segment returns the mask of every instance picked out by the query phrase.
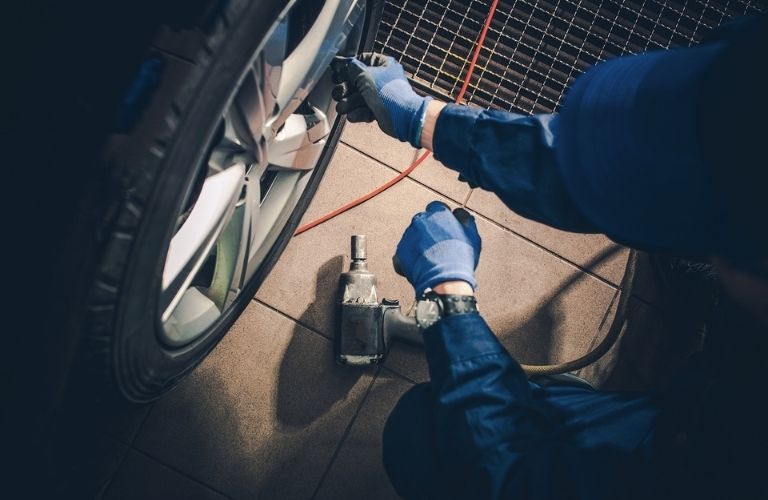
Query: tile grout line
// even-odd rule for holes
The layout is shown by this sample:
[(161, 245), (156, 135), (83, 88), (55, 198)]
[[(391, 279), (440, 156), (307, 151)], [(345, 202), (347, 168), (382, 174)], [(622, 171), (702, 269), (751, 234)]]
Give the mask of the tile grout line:
[[(618, 288), (618, 285), (613, 283), (609, 280), (598, 275), (592, 271), (587, 269), (533, 240), (509, 228), (470, 208), (465, 207), (467, 210), (476, 214), (483, 219), (500, 229), (516, 236), (562, 261), (602, 282), (614, 289)], [(341, 142), (355, 151), (394, 172), (401, 173), (400, 171), (352, 145), (342, 140)], [(409, 176), (408, 179), (420, 186), (438, 195), (460, 204), (461, 202), (455, 199), (451, 196), (441, 192), (424, 183)]]
[(134, 446), (133, 445), (139, 435), (141, 430), (147, 421), (154, 410), (156, 406), (156, 402), (149, 407), (146, 415), (143, 417), (141, 422), (137, 428), (132, 435), (128, 443), (126, 443), (130, 446)]
[(400, 373), (393, 369), (384, 365), (382, 365), (382, 370), (386, 371), (395, 376), (401, 379), (414, 385), (417, 385), (421, 383), (419, 382), (418, 382), (405, 375)]
[[(400, 171), (386, 163), (372, 156), (368, 153), (342, 140), (341, 142), (349, 148), (384, 167), (397, 173), (403, 173)], [(406, 178), (410, 180), (432, 192), (450, 200), (460, 205), (460, 200), (456, 199), (452, 196), (441, 192), (430, 186), (410, 176)]]
[(498, 228), (515, 235), (570, 266), (596, 279), (606, 285), (615, 290), (618, 289), (618, 285), (588, 269), (566, 258), (561, 255), (526, 237), (508, 228), (471, 208), (467, 208), (468, 211), (472, 212), (484, 220), (490, 223)]
[(178, 474), (207, 489), (212, 491), (221, 496), (228, 499), (233, 500), (233, 498), (223, 492), (199, 479), (175, 467), (170, 465), (148, 453), (138, 448), (131, 446), (130, 449), (140, 455)]
[(96, 495), (97, 500), (101, 500), (105, 498), (113, 483), (115, 478), (118, 473), (122, 468), (131, 450), (131, 445), (125, 443), (115, 438), (112, 438), (116, 441), (124, 445), (125, 449), (119, 462), (117, 466), (112, 473), (104, 485)]
[(314, 500), (317, 496), (326, 479), (346, 440), (351, 432), (353, 426), (357, 419), (362, 408), (373, 389), (374, 384), (378, 378), (383, 366), (378, 366), (355, 412), (346, 427), (324, 471), (319, 480), (315, 489), (310, 497), (310, 500)]
[(108, 437), (125, 446), (125, 450), (121, 458), (119, 463), (112, 473), (97, 497), (100, 498), (104, 498), (112, 484), (116, 475), (123, 466), (130, 452), (133, 448), (133, 444), (138, 436), (143, 426), (156, 406), (153, 402), (146, 414), (142, 419), (140, 424), (127, 441), (124, 441), (118, 437), (109, 435)]
[(287, 313), (282, 311), (254, 296), (252, 301), (267, 308), (289, 320), (308, 330), (312, 333), (319, 336), (328, 341), (333, 341), (332, 337), (326, 335), (319, 330), (311, 326), (306, 324), (298, 319), (294, 318)]

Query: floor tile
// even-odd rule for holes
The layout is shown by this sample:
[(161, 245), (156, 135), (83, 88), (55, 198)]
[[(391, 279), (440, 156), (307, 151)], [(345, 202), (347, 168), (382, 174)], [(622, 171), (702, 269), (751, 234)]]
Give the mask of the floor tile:
[[(425, 150), (415, 150), (412, 146), (394, 139), (383, 133), (375, 123), (368, 124), (364, 123), (354, 124), (348, 123), (340, 140), (354, 148), (399, 171), (403, 171), (411, 165)], [(468, 185), (458, 181), (458, 174), (444, 166), (431, 155), (411, 173), (410, 177), (460, 204), (464, 201), (470, 189)]]
[(396, 401), (413, 385), (383, 370), (365, 401), (356, 419), (316, 497), (319, 500), (330, 499), (357, 499), (370, 498), (380, 500), (400, 498), (393, 489), (382, 465), (382, 435), (385, 423)]
[(331, 341), (307, 330), (265, 306), (254, 302), (246, 310), (217, 348), (183, 384), (156, 405), (135, 441), (136, 447), (159, 460), (235, 498), (308, 498), (315, 489), (347, 426), (358, 409), (361, 399), (372, 381), (371, 370), (343, 370), (333, 362)]
[(470, 198), (467, 207), (576, 264), (595, 273), (614, 284), (618, 284), (623, 277), (627, 255), (627, 250), (614, 243), (603, 235), (586, 235), (560, 231), (517, 215), (501, 202), (495, 194), (475, 188)]
[[(349, 269), (350, 237), (355, 234), (367, 234), (369, 269), (377, 276), (379, 298), (399, 298), (407, 305), (413, 301), (414, 293), (408, 282), (393, 271), (392, 260), (396, 245), (412, 216), (438, 197), (433, 192), (407, 179), (364, 204), (294, 238), (258, 292), (257, 298), (330, 337), (335, 333), (336, 293), (340, 273)], [(340, 145), (336, 155), (317, 194), (304, 218), (305, 222), (325, 213), (346, 201), (366, 192), (390, 178), (390, 170), (347, 146)], [(450, 204), (450, 200), (440, 198)]]
[(428, 366), (423, 348), (410, 345), (405, 343), (395, 342), (392, 346), (384, 364), (388, 368), (416, 383), (425, 382), (429, 380)]
[(223, 500), (227, 497), (199, 483), (138, 452), (131, 450), (121, 468), (115, 476), (104, 497), (105, 500), (134, 499), (151, 500), (155, 499), (160, 500)]

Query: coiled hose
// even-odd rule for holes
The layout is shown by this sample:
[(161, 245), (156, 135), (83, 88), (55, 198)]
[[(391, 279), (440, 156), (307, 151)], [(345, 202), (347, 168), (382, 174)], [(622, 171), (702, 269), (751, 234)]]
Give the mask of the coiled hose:
[(619, 287), (620, 294), (616, 313), (609, 329), (605, 336), (596, 347), (583, 356), (574, 360), (553, 364), (534, 365), (522, 364), (521, 365), (526, 374), (530, 376), (550, 375), (566, 373), (581, 369), (597, 361), (608, 352), (628, 325), (627, 314), (628, 305), (635, 279), (638, 260), (638, 254), (637, 250), (630, 249), (626, 265), (625, 272)]

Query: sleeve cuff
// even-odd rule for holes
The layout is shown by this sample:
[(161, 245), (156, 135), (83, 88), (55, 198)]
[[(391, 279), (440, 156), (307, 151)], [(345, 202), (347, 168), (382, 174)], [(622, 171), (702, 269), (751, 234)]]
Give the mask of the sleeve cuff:
[(470, 359), (493, 354), (508, 354), (478, 312), (445, 317), (424, 332), (427, 356), (431, 368), (447, 366)]
[(472, 148), (471, 136), (477, 119), (483, 111), (482, 109), (452, 104), (447, 104), (438, 115), (433, 138), (433, 151), (434, 157), (445, 165), (467, 176), (475, 157)]

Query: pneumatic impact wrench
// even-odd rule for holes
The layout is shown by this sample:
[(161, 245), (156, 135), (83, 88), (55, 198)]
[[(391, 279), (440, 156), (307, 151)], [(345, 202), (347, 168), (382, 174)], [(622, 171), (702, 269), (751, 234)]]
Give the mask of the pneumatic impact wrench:
[(379, 363), (384, 357), (392, 340), (398, 338), (415, 345), (423, 345), (422, 335), (415, 319), (402, 314), (398, 300), (383, 299), (379, 304), (377, 295), (376, 278), (367, 268), (367, 244), (365, 235), (353, 235), (351, 239), (351, 262), (349, 270), (341, 275), (339, 291), (340, 297), (340, 323), (335, 340), (335, 356), (338, 363), (353, 365), (366, 365)]

